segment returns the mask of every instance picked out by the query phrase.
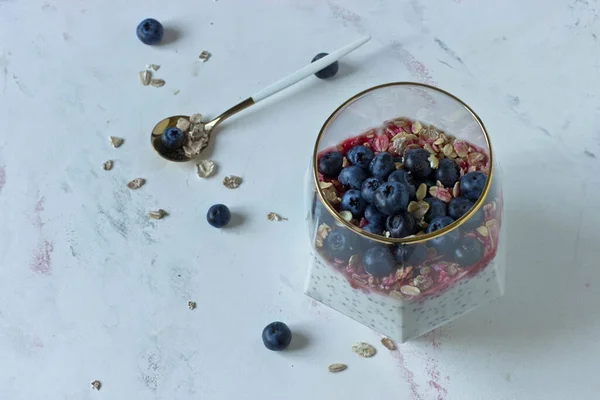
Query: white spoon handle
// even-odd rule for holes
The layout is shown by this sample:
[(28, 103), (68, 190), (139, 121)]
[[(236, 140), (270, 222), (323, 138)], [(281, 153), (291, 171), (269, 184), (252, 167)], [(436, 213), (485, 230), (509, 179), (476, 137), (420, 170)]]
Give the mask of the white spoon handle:
[(328, 66), (367, 42), (371, 39), (371, 36), (366, 36), (337, 50), (322, 58), (306, 66), (269, 86), (252, 96), (253, 101), (256, 103), (288, 87), (313, 74)]

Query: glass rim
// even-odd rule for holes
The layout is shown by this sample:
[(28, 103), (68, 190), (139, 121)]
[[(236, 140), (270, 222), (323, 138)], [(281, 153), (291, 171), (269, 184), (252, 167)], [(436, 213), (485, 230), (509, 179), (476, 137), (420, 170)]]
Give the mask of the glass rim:
[[(351, 97), (336, 108), (323, 124), (316, 139), (313, 154), (313, 164), (312, 164), (314, 184), (321, 202), (338, 223), (365, 238), (384, 244), (413, 244), (425, 242), (443, 235), (458, 228), (465, 223), (482, 207), (490, 189), (494, 170), (493, 157), (493, 153), (490, 139), (486, 128), (479, 116), (464, 102), (460, 99), (452, 94), (442, 89), (424, 83), (397, 81), (374, 86), (362, 91)], [(456, 101), (463, 106), (477, 123), (484, 135), (484, 138), (488, 148), (489, 169), (488, 178), (481, 195), (472, 208), (463, 216), (449, 225), (441, 229), (431, 233), (426, 233), (421, 235), (401, 238), (394, 238), (382, 236), (367, 232), (345, 220), (341, 216), (325, 198), (322, 189), (319, 184), (318, 173), (318, 163), (319, 145), (324, 133), (334, 119), (350, 105), (365, 94), (384, 88), (392, 86), (414, 86), (430, 90), (444, 95)]]

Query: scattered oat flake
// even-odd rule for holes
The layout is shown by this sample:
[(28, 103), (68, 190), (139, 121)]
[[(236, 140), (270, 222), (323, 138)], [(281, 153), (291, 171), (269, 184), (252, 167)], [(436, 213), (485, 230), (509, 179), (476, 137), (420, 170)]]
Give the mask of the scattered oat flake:
[(405, 285), (400, 288), (401, 293), (406, 294), (404, 295), (414, 296), (420, 294), (420, 290), (417, 287), (409, 285)]
[(343, 371), (347, 369), (347, 365), (345, 364), (339, 363), (330, 364), (328, 368), (329, 372), (334, 373)]
[(394, 342), (391, 339), (387, 338), (382, 338), (381, 341), (382, 345), (388, 349), (388, 350), (392, 351), (396, 350), (396, 346)]
[(242, 182), (242, 178), (241, 177), (230, 175), (232, 176), (226, 176), (223, 180), (223, 185), (228, 188), (230, 189), (234, 189), (240, 186)]
[(164, 86), (166, 82), (162, 79), (151, 79), (150, 81), (150, 85), (158, 88)]
[(123, 138), (113, 136), (109, 136), (109, 141), (110, 143), (114, 148), (118, 148), (119, 147), (123, 144), (124, 140)]
[(454, 186), (452, 190), (452, 196), (456, 198), (460, 196), (460, 181), (457, 181)]
[(267, 215), (267, 219), (270, 221), (277, 221), (288, 220), (288, 219), (283, 217), (278, 214), (273, 212), (269, 212)]
[(190, 122), (195, 125), (196, 124), (198, 124), (202, 122), (202, 114), (198, 113), (197, 113), (190, 115)]
[(418, 201), (420, 201), (424, 199), (426, 197), (427, 193), (427, 186), (425, 183), (421, 183), (418, 188), (416, 192), (416, 197)]
[(151, 81), (152, 74), (151, 72), (146, 70), (147, 71), (140, 71), (139, 73), (139, 77), (140, 81), (144, 86), (148, 86), (149, 85)]
[(194, 310), (197, 306), (197, 303), (193, 301), (188, 301), (188, 307), (190, 310)]
[(373, 357), (376, 353), (376, 348), (373, 346), (367, 343), (363, 342), (358, 342), (352, 346), (352, 351), (362, 357), (367, 358)]
[(329, 225), (328, 225), (324, 223), (317, 228), (316, 238), (315, 239), (315, 243), (316, 247), (320, 248), (324, 246), (323, 245), (324, 241), (332, 229)]
[(214, 172), (215, 168), (215, 164), (213, 161), (209, 160), (200, 160), (196, 166), (198, 176), (202, 178), (206, 178), (211, 176)]
[(484, 237), (488, 237), (489, 235), (489, 231), (487, 227), (485, 226), (481, 226), (476, 229), (476, 230), (480, 235)]
[(348, 222), (350, 222), (351, 221), (353, 217), (351, 212), (346, 210), (344, 210), (339, 213), (342, 219)]
[(107, 171), (111, 170), (113, 166), (113, 162), (112, 160), (108, 160), (103, 163), (103, 169)]
[(179, 118), (176, 124), (176, 127), (182, 131), (184, 133), (188, 131), (190, 127), (190, 122), (188, 118), (181, 117), (183, 118)]
[(163, 217), (168, 216), (168, 214), (165, 210), (161, 209), (159, 209), (155, 211), (151, 211), (148, 213), (148, 217), (159, 220), (165, 218)]
[(431, 168), (433, 169), (437, 169), (439, 165), (439, 159), (434, 155), (436, 154), (430, 154), (429, 158), (428, 159), (430, 163)]
[(146, 180), (143, 178), (135, 178), (127, 184), (127, 187), (133, 190), (139, 189), (141, 187), (146, 183)]
[(205, 50), (200, 53), (199, 58), (202, 62), (205, 62), (210, 58), (211, 54)]
[(100, 381), (98, 380), (94, 380), (91, 384), (93, 389), (100, 390), (102, 385)]
[(411, 131), (416, 134), (420, 132), (422, 128), (422, 126), (420, 122), (419, 121), (415, 121), (412, 125)]
[(160, 65), (154, 64), (147, 64), (146, 67), (147, 71), (149, 69), (155, 70), (153, 71), (158, 71), (160, 69)]

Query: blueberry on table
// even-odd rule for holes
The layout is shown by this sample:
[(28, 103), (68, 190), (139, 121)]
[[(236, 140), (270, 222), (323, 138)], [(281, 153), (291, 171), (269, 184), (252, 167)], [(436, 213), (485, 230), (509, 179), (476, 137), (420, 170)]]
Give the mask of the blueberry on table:
[(364, 218), (371, 224), (375, 224), (380, 226), (384, 226), (387, 216), (379, 211), (374, 205), (368, 205), (365, 209), (364, 214)]
[(161, 141), (164, 146), (168, 149), (173, 150), (177, 150), (183, 146), (185, 137), (183, 132), (179, 129), (175, 127), (167, 128), (163, 131), (161, 137)]
[(285, 323), (277, 321), (269, 324), (263, 329), (262, 335), (262, 339), (264, 344), (267, 349), (274, 351), (281, 351), (287, 348), (291, 342), (292, 338), (292, 333), (289, 327)]
[(365, 169), (367, 169), (374, 157), (374, 154), (372, 150), (365, 146), (359, 145), (361, 146), (356, 146), (350, 149), (347, 153), (347, 158), (349, 162), (353, 165), (355, 165)]
[(464, 215), (473, 207), (474, 203), (466, 198), (461, 196), (461, 197), (454, 198), (449, 202), (448, 207), (448, 215), (452, 218), (456, 220), (460, 218)]
[(405, 155), (404, 168), (408, 170), (412, 175), (414, 177), (418, 179), (424, 179), (428, 178), (432, 174), (432, 170), (429, 159), (430, 155), (428, 151), (424, 149), (414, 149), (407, 151)]
[(393, 216), (388, 217), (386, 223), (386, 230), (390, 232), (390, 236), (394, 238), (401, 238), (417, 233), (417, 225), (412, 213), (406, 211), (402, 211), (398, 214)]
[(415, 198), (416, 192), (416, 187), (415, 182), (413, 178), (406, 170), (401, 169), (395, 171), (390, 174), (388, 178), (388, 182), (399, 182), (405, 185), (408, 189), (410, 198)]
[(374, 277), (384, 277), (390, 274), (394, 271), (396, 264), (389, 248), (382, 246), (375, 246), (366, 251), (363, 257), (363, 264), (365, 271)]
[[(458, 228), (430, 240), (430, 243), (439, 251), (443, 253), (447, 253), (453, 250), (460, 237), (460, 233)], [(439, 216), (432, 219), (427, 228), (426, 232), (431, 233), (446, 227), (454, 222), (453, 218), (445, 216), (443, 217)]]
[(377, 190), (382, 183), (376, 178), (367, 178), (363, 183), (361, 187), (361, 192), (364, 199), (369, 203), (373, 203), (376, 190)]
[(210, 225), (217, 228), (221, 228), (225, 226), (230, 222), (231, 218), (231, 213), (228, 207), (222, 204), (217, 204), (210, 207), (207, 214), (207, 220)]
[(465, 237), (454, 250), (454, 257), (456, 262), (461, 266), (468, 266), (476, 263), (481, 260), (484, 254), (484, 248), (482, 243), (478, 240), (474, 238), (470, 237)]
[(367, 204), (363, 198), (359, 190), (352, 189), (345, 192), (341, 200), (340, 207), (341, 210), (345, 210), (351, 212), (354, 218), (360, 218), (363, 214)]
[(143, 20), (137, 27), (136, 32), (138, 38), (145, 44), (150, 45), (154, 45), (159, 43), (162, 41), (164, 33), (164, 28), (160, 22), (151, 18)]
[(336, 151), (332, 151), (325, 154), (320, 157), (318, 163), (318, 171), (326, 177), (331, 178), (336, 178), (341, 171), (343, 162), (343, 157), (342, 153)]
[(433, 218), (438, 217), (443, 217), (447, 216), (447, 205), (442, 201), (436, 198), (430, 197), (423, 200), (429, 204), (429, 208), (424, 217), (425, 222), (430, 223)]
[(396, 169), (393, 158), (390, 153), (385, 152), (381, 152), (376, 155), (373, 159), (369, 165), (369, 169), (372, 175), (377, 178), (381, 180), (386, 180), (391, 173)]
[(368, 178), (368, 173), (363, 169), (357, 166), (352, 165), (345, 168), (341, 171), (338, 177), (339, 182), (347, 189), (355, 189), (360, 190), (364, 181)]
[(453, 187), (460, 178), (460, 173), (459, 168), (455, 161), (449, 158), (445, 158), (441, 160), (440, 159), (438, 167), (435, 171), (435, 179), (440, 181), (445, 187)]
[(461, 178), (460, 183), (460, 191), (464, 197), (468, 199), (476, 202), (481, 195), (485, 186), (486, 181), (487, 177), (484, 173), (479, 171), (471, 172), (466, 174)]
[(409, 191), (406, 186), (398, 182), (388, 182), (381, 185), (377, 190), (374, 196), (374, 205), (383, 213), (387, 215), (394, 215), (406, 210), (409, 202)]
[(348, 260), (353, 252), (353, 234), (348, 229), (336, 228), (328, 234), (324, 241), (324, 249), (331, 257), (340, 259), (341, 260)]
[[(338, 71), (339, 67), (339, 64), (336, 60), (335, 62), (324, 68), (314, 74), (317, 78), (323, 79), (327, 79), (332, 77), (336, 75)], [(328, 53), (319, 53), (312, 59), (311, 63), (316, 61), (328, 55)]]

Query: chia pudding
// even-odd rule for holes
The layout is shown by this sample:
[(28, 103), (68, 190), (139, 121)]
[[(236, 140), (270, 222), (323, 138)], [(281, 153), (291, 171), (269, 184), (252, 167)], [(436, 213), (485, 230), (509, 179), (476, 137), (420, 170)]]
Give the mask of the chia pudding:
[[(321, 193), (312, 190), (309, 200), (309, 231), (312, 249), (310, 267), (304, 291), (313, 298), (393, 339), (403, 342), (423, 334), (448, 322), (474, 308), (504, 294), (504, 267), (503, 252), (497, 252), (501, 240), (502, 196), (499, 184), (491, 175), (491, 161), (487, 150), (420, 121), (399, 117), (318, 153), (316, 179)], [(307, 178), (313, 178), (311, 170)]]

